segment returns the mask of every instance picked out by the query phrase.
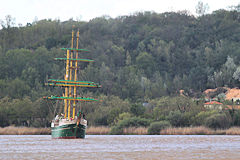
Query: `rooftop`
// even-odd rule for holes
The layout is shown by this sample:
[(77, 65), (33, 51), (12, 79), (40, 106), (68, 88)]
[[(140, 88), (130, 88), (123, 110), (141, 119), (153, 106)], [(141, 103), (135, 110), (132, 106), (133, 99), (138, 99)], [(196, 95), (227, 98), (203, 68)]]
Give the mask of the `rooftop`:
[(228, 89), (228, 91), (226, 93), (226, 100), (231, 100), (235, 98), (240, 98), (240, 89), (236, 88), (231, 88), (233, 89)]
[(222, 105), (222, 103), (215, 101), (210, 101), (212, 102), (203, 103), (206, 105), (214, 105), (212, 104)]

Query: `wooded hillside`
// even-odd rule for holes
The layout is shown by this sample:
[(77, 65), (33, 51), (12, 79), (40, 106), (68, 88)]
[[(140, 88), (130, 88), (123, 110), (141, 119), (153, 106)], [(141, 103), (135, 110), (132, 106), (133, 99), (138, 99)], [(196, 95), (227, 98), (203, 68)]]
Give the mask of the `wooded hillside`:
[[(48, 126), (54, 113), (54, 108), (49, 106), (41, 98), (47, 95), (60, 95), (62, 89), (48, 87), (44, 85), (48, 78), (62, 79), (64, 74), (64, 62), (54, 61), (54, 57), (64, 57), (64, 52), (59, 49), (62, 47), (70, 47), (72, 26), (80, 30), (80, 48), (89, 49), (91, 53), (82, 53), (79, 57), (94, 59), (94, 63), (88, 65), (83, 62), (79, 80), (87, 80), (99, 83), (104, 87), (100, 89), (85, 89), (79, 94), (83, 94), (104, 99), (104, 103), (97, 107), (92, 104), (86, 104), (90, 106), (86, 111), (91, 125), (110, 125), (120, 113), (131, 112), (137, 116), (141, 107), (134, 111), (134, 104), (149, 102), (169, 96), (174, 97), (179, 94), (179, 90), (183, 89), (191, 97), (199, 98), (205, 89), (226, 86), (231, 87), (240, 87), (240, 14), (239, 6), (232, 10), (218, 10), (210, 14), (195, 17), (185, 12), (171, 12), (159, 14), (151, 12), (137, 13), (133, 15), (123, 16), (113, 19), (109, 17), (101, 17), (93, 19), (88, 22), (76, 21), (71, 20), (63, 22), (56, 20), (43, 20), (29, 23), (25, 26), (15, 27), (12, 16), (8, 16), (1, 22), (2, 26), (0, 34), (0, 126), (14, 125)], [(145, 118), (154, 119), (152, 110), (149, 110), (148, 117), (146, 112)], [(34, 124), (29, 124), (31, 120), (35, 120)], [(157, 106), (152, 105), (153, 109)]]

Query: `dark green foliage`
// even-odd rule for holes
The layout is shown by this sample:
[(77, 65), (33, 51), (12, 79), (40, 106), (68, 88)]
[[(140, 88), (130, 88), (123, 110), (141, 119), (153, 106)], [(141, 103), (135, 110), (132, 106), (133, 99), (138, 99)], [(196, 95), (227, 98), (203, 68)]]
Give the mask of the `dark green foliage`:
[(134, 104), (130, 107), (130, 111), (133, 115), (137, 116), (140, 116), (144, 114), (145, 110), (146, 110), (144, 106), (140, 104)]
[(220, 113), (216, 110), (212, 110), (210, 111), (204, 111), (200, 112), (194, 117), (193, 124), (197, 126), (204, 125), (205, 125), (205, 122), (207, 118), (211, 116)]
[(132, 118), (127, 118), (119, 121), (116, 125), (111, 128), (110, 134), (121, 134), (123, 133), (123, 129), (125, 128), (132, 127), (146, 127), (150, 125), (151, 121), (151, 120), (143, 118), (137, 117), (130, 117)]
[(15, 119), (16, 113), (15, 111), (14, 113), (14, 109), (13, 111), (11, 107), (10, 109), (10, 106), (8, 102), (11, 100), (7, 97), (0, 99), (0, 126), (3, 127), (7, 126), (11, 124), (9, 121), (10, 118), (11, 120)]
[(219, 129), (217, 128), (224, 129), (229, 128), (231, 124), (231, 120), (226, 116), (227, 115), (223, 113), (221, 114), (216, 114), (212, 115), (205, 120), (205, 125), (210, 128)]
[(113, 135), (118, 135), (123, 134), (123, 128), (117, 125), (118, 126), (113, 126), (110, 131), (110, 134)]
[(94, 117), (94, 124), (98, 126), (99, 125), (108, 125), (107, 119), (109, 118), (105, 115), (103, 116), (99, 115), (102, 113), (98, 113), (100, 114), (96, 117)]
[(179, 111), (171, 111), (168, 116), (167, 119), (171, 124), (172, 126), (179, 127), (186, 126), (187, 124), (186, 118), (184, 114)]
[(139, 127), (143, 126), (141, 127), (146, 127), (150, 125), (151, 120), (143, 118), (137, 117), (133, 117), (125, 119), (121, 121), (118, 121), (120, 122), (116, 125), (120, 125), (118, 126), (122, 128), (133, 127)]
[[(100, 96), (104, 102), (96, 105), (84, 104), (90, 125), (113, 125), (116, 118), (122, 113), (127, 112), (135, 116), (153, 118), (157, 121), (169, 119), (170, 123), (174, 126), (202, 125), (204, 120), (213, 114), (199, 115), (203, 107), (194, 103), (187, 95), (194, 97), (201, 97), (200, 93), (206, 89), (225, 86), (235, 87), (240, 85), (239, 76), (240, 54), (240, 34), (239, 7), (232, 10), (221, 10), (215, 11), (211, 14), (195, 17), (184, 12), (169, 12), (160, 14), (149, 12), (137, 13), (132, 15), (119, 17), (114, 19), (105, 17), (95, 18), (88, 22), (75, 21), (71, 20), (63, 22), (51, 19), (38, 21), (19, 27), (14, 26), (14, 20), (10, 15), (3, 20), (0, 32), (0, 98), (9, 97), (9, 102), (2, 102), (5, 106), (1, 105), (0, 112), (0, 125), (4, 126), (13, 124), (21, 125), (20, 120), (10, 115), (18, 115), (14, 109), (12, 101), (24, 101), (24, 103), (17, 102), (17, 105), (26, 105), (31, 114), (35, 114), (43, 109), (44, 113), (39, 118), (27, 117), (27, 119), (34, 119), (35, 126), (46, 126), (47, 121), (52, 118), (53, 110), (38, 99), (45, 95), (61, 95), (62, 89), (43, 86), (47, 79), (51, 78), (62, 79), (64, 74), (64, 63), (53, 61), (55, 57), (64, 57), (64, 52), (58, 48), (65, 47), (70, 47), (72, 24), (80, 31), (80, 48), (90, 49), (90, 53), (81, 53), (78, 57), (92, 59), (96, 61), (92, 64), (81, 63), (80, 74), (80, 80), (87, 80), (99, 83), (104, 87), (97, 90), (93, 89), (83, 89), (80, 94), (84, 95), (89, 94), (94, 97)], [(239, 125), (237, 112), (232, 115), (234, 125)], [(176, 96), (180, 89), (184, 89), (186, 96)], [(137, 104), (141, 104), (147, 101), (151, 104), (147, 108)], [(37, 112), (34, 106), (41, 103)], [(5, 119), (9, 113), (10, 120)], [(104, 94), (111, 98), (103, 98)]]
[(7, 97), (3, 97), (5, 98), (0, 99), (0, 116), (1, 114), (0, 122), (0, 126), (3, 127), (10, 125), (23, 126), (30, 126), (41, 127), (39, 126), (45, 127), (49, 127), (49, 123), (52, 119), (52, 110), (49, 105), (45, 104), (47, 103), (41, 99), (37, 100), (34, 104), (29, 97), (26, 97), (22, 99), (14, 99), (12, 100)]
[(7, 92), (6, 92), (9, 97), (16, 98), (22, 98), (27, 95), (28, 95), (28, 94), (30, 91), (30, 87), (23, 81), (17, 78), (17, 79), (14, 80), (10, 82), (5, 82), (8, 83)]
[(232, 117), (233, 117), (232, 120), (233, 118), (232, 124), (235, 126), (240, 126), (240, 110), (233, 110), (233, 114)]
[(136, 63), (139, 69), (145, 70), (144, 71), (144, 72), (149, 78), (152, 75), (154, 70), (155, 70), (155, 65), (154, 67), (155, 63), (154, 60), (151, 54), (148, 54), (147, 52), (143, 52), (139, 54), (136, 58)]
[[(19, 78), (25, 81), (32, 89), (39, 81), (42, 85), (48, 76), (59, 78), (63, 73), (61, 69), (62, 63), (54, 63), (53, 58), (58, 56), (62, 57), (64, 54), (54, 48), (68, 47), (71, 40), (71, 27), (74, 25), (81, 30), (80, 43), (81, 48), (88, 48), (92, 53), (83, 55), (97, 60), (90, 68), (86, 68), (86, 71), (82, 71), (83, 77), (101, 83), (104, 87), (99, 91), (104, 94), (115, 95), (123, 99), (128, 98), (134, 101), (140, 98), (153, 98), (175, 94), (180, 89), (202, 91), (208, 87), (225, 86), (223, 85), (233, 86), (240, 83), (231, 77), (237, 68), (230, 68), (226, 66), (229, 56), (234, 60), (230, 62), (239, 65), (240, 58), (239, 53), (240, 49), (238, 44), (239, 24), (235, 17), (240, 13), (233, 11), (220, 10), (206, 16), (195, 17), (190, 16), (183, 12), (176, 13), (172, 12), (159, 14), (149, 12), (139, 13), (129, 16), (124, 16), (114, 19), (102, 17), (93, 19), (89, 22), (76, 22), (72, 20), (65, 22), (46, 20), (37, 21), (30, 25), (19, 27), (11, 27), (14, 22), (12, 16), (7, 16), (6, 20), (13, 23), (4, 23), (3, 28), (0, 32), (0, 53), (2, 58), (0, 61), (1, 79), (12, 79)], [(219, 79), (218, 76), (221, 72), (224, 73), (223, 80)]]
[(160, 134), (160, 131), (163, 129), (170, 127), (172, 125), (167, 121), (157, 121), (159, 122), (155, 122), (151, 123), (148, 129), (148, 134), (153, 135), (157, 134), (156, 135)]
[(102, 102), (90, 103), (85, 104), (84, 112), (87, 113), (88, 113), (86, 118), (87, 118), (90, 125), (109, 125), (109, 126), (114, 124), (116, 119), (118, 118), (119, 114), (126, 112), (129, 112), (130, 104), (128, 100), (123, 100), (118, 97), (114, 96), (106, 96), (102, 95), (98, 97)]

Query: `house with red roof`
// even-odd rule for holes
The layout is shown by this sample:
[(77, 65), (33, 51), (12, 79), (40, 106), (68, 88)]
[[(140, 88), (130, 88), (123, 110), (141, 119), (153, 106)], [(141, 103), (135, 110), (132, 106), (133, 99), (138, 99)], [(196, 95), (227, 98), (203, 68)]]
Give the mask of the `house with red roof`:
[(208, 102), (204, 103), (204, 107), (207, 109), (213, 109), (222, 110), (223, 108), (223, 104), (219, 102), (215, 101), (210, 101), (212, 102)]
[(240, 97), (240, 89), (236, 88), (231, 88), (233, 89), (228, 89), (228, 91), (226, 93), (226, 100), (229, 100), (234, 102), (238, 102), (239, 105)]

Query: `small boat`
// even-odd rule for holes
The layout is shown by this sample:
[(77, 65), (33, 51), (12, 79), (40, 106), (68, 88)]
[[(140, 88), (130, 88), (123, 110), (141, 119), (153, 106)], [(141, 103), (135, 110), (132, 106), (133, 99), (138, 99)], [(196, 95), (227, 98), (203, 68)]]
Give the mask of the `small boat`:
[(88, 102), (99, 101), (96, 99), (82, 96), (78, 96), (77, 89), (81, 87), (94, 88), (100, 88), (101, 86), (96, 83), (88, 81), (77, 81), (78, 77), (77, 72), (79, 69), (78, 62), (93, 62), (93, 60), (87, 59), (82, 59), (78, 58), (80, 52), (90, 52), (85, 49), (78, 49), (79, 31), (77, 32), (76, 41), (75, 43), (77, 48), (73, 48), (74, 42), (74, 31), (72, 31), (72, 37), (71, 48), (60, 48), (66, 52), (66, 58), (55, 58), (55, 60), (62, 60), (66, 62), (64, 79), (49, 79), (47, 85), (52, 86), (56, 86), (64, 88), (64, 92), (62, 96), (49, 96), (44, 98), (48, 100), (64, 100), (64, 114), (59, 113), (51, 122), (51, 132), (52, 138), (57, 139), (66, 139), (85, 138), (86, 131), (87, 125), (87, 119), (86, 121), (85, 116), (80, 107), (76, 116), (75, 113), (78, 107), (76, 107), (78, 103), (84, 102)]

